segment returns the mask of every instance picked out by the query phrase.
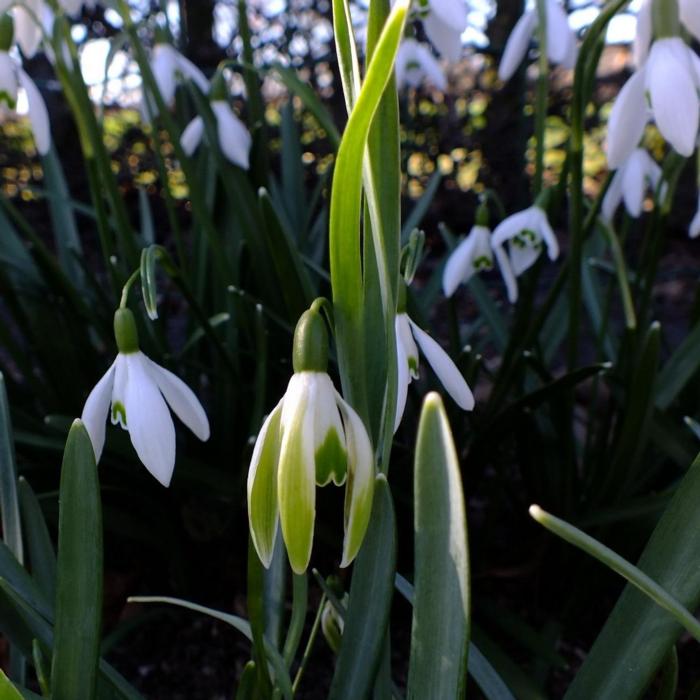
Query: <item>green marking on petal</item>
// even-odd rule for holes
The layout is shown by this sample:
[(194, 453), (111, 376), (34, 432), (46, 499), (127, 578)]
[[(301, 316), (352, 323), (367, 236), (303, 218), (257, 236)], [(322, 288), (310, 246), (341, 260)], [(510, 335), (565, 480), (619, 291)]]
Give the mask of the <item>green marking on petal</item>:
[(3, 90), (4, 91), (0, 91), (0, 105), (5, 104), (9, 109), (14, 110), (16, 107), (16, 102), (9, 93)]
[(325, 486), (332, 480), (338, 486), (342, 485), (345, 481), (347, 470), (347, 453), (338, 433), (333, 427), (328, 432), (322, 444), (317, 448), (315, 453), (316, 483), (320, 486)]
[(113, 401), (111, 409), (111, 420), (113, 424), (120, 424), (122, 428), (127, 429), (127, 423), (126, 410), (124, 405), (119, 401)]
[(408, 365), (410, 373), (413, 378), (417, 378), (419, 375), (419, 363), (417, 357), (411, 356), (407, 358), (408, 361)]

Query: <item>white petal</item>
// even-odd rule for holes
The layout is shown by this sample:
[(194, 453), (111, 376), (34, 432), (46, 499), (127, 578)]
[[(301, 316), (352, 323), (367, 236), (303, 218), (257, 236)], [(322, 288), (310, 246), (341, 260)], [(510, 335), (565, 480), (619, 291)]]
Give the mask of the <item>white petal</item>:
[(170, 408), (181, 421), (202, 441), (208, 440), (210, 435), (210, 428), (207, 416), (200, 402), (192, 390), (178, 377), (173, 373), (157, 364), (144, 355), (148, 369)]
[(452, 360), (436, 341), (411, 321), (411, 328), (418, 345), (438, 378), (456, 403), (464, 410), (472, 410), (474, 406), (474, 397), (464, 378)]
[(644, 197), (644, 193), (646, 178), (646, 163), (644, 156), (649, 157), (643, 149), (636, 149), (625, 166), (622, 172), (622, 191), (623, 197), (627, 211), (632, 218), (638, 218), (641, 214)]
[(532, 11), (528, 11), (523, 14), (514, 27), (506, 43), (499, 66), (498, 73), (499, 78), (504, 82), (509, 80), (516, 71), (523, 60), (528, 50), (533, 32), (537, 24), (537, 18), (536, 13)]
[(622, 200), (622, 188), (624, 169), (624, 165), (623, 168), (617, 171), (613, 177), (607, 190), (602, 203), (601, 213), (604, 220), (609, 223), (613, 220), (614, 215)]
[(112, 394), (112, 403), (110, 413), (110, 419), (113, 425), (120, 425), (121, 429), (128, 430), (127, 425), (128, 419), (126, 415), (125, 403), (126, 399), (126, 389), (128, 377), (128, 368), (125, 355), (119, 353), (114, 364), (115, 370)]
[(23, 5), (16, 6), (14, 10), (14, 34), (16, 42), (20, 47), (25, 57), (30, 58), (34, 56), (41, 42), (42, 32), (40, 24), (42, 5), (43, 0), (24, 0)]
[(503, 220), (494, 230), (491, 241), (493, 247), (500, 246), (508, 240), (517, 236), (524, 230), (535, 230), (532, 207), (516, 213)]
[(470, 235), (461, 241), (451, 254), (444, 268), (442, 280), (443, 290), (446, 297), (450, 297), (453, 295), (460, 283), (468, 281), (475, 272), (475, 269), (473, 264), (475, 237)]
[(456, 62), (460, 60), (463, 48), (461, 38), (462, 30), (444, 23), (436, 13), (430, 13), (423, 21), (423, 25), (426, 35), (439, 54), (451, 62)]
[(518, 291), (517, 280), (512, 270), (508, 256), (502, 246), (493, 246), (494, 253), (499, 265), (500, 270), (506, 286), (507, 294), (510, 303), (513, 304), (517, 302), (518, 296)]
[[(652, 38), (652, 0), (643, 0), (637, 13), (637, 23), (636, 32), (633, 45), (633, 57), (634, 63), (637, 68), (641, 67), (647, 58)], [(696, 3), (696, 0), (691, 0), (692, 5)], [(681, 0), (681, 7), (684, 1)]]
[(537, 206), (533, 206), (533, 213), (536, 224), (536, 231), (544, 241), (547, 248), (548, 257), (553, 261), (559, 256), (559, 245), (555, 234), (549, 222), (545, 211)]
[(115, 363), (113, 363), (89, 394), (83, 409), (81, 418), (90, 437), (94, 450), (96, 462), (100, 459), (105, 440), (105, 428), (111, 402), (115, 370)]
[(187, 126), (182, 133), (181, 138), (181, 145), (186, 155), (191, 156), (198, 146), (202, 138), (204, 130), (204, 122), (201, 116), (196, 116)]
[[(342, 485), (345, 481), (347, 469), (347, 461), (345, 432), (336, 403), (336, 392), (329, 376), (324, 373), (316, 373), (316, 402), (312, 408), (314, 415), (314, 440), (316, 481), (319, 486), (323, 486), (329, 483), (331, 479), (338, 486)], [(324, 453), (319, 454), (319, 449), (325, 447)], [(318, 458), (325, 457), (327, 461)]]
[(151, 374), (144, 355), (140, 352), (125, 355), (127, 370), (127, 380), (125, 392), (125, 405), (128, 429), (132, 443), (140, 460), (152, 475), (164, 486), (169, 486), (174, 468), (176, 447), (173, 421), (166, 404)]
[(395, 331), (397, 338), (397, 342), (401, 344), (406, 358), (410, 373), (413, 378), (417, 378), (419, 362), (418, 351), (410, 327), (409, 318), (406, 313), (401, 313), (396, 315), (395, 324)]
[(430, 9), (440, 18), (442, 22), (457, 31), (462, 32), (467, 28), (467, 8), (463, 0), (429, 0)]
[(648, 88), (653, 115), (660, 132), (676, 151), (688, 158), (694, 151), (700, 123), (700, 104), (698, 96), (697, 87), (689, 54), (691, 50), (685, 45), (682, 39), (677, 37), (657, 40), (653, 44), (646, 67)]
[(18, 73), (20, 84), (25, 91), (28, 103), (28, 115), (31, 123), (35, 141), (38, 152), (42, 155), (46, 155), (49, 151), (51, 146), (51, 137), (49, 117), (45, 103), (42, 96), (35, 84), (23, 69), (19, 68)]
[(397, 342), (396, 346), (397, 356), (397, 386), (396, 409), (394, 428), (394, 433), (397, 431), (403, 416), (407, 400), (408, 386), (411, 380), (409, 374), (408, 361), (401, 343)]
[(201, 70), (187, 58), (178, 52), (176, 52), (177, 67), (183, 76), (195, 83), (201, 91), (206, 95), (209, 91), (210, 86), (209, 82)]
[(567, 36), (567, 40), (566, 51), (563, 59), (558, 63), (561, 67), (572, 71), (575, 67), (578, 55), (577, 35), (569, 28)]
[(509, 249), (510, 264), (513, 272), (516, 276), (520, 276), (533, 265), (539, 256), (541, 251), (539, 247), (535, 247), (531, 245), (521, 245), (518, 243), (511, 242)]
[(251, 136), (245, 126), (236, 116), (227, 102), (223, 101), (213, 101), (211, 106), (217, 119), (218, 136), (221, 149), (228, 160), (246, 170), (249, 168), (249, 154), (252, 142)]
[(59, 0), (59, 4), (69, 16), (74, 16), (78, 14), (83, 4), (82, 0)]
[(683, 23), (696, 39), (700, 41), (700, 3), (696, 0), (679, 0), (679, 10), (680, 18)]
[(12, 107), (16, 104), (18, 88), (17, 73), (17, 68), (15, 63), (7, 52), (0, 50), (0, 100), (3, 93), (7, 95), (13, 104)]
[(154, 46), (151, 58), (151, 69), (157, 86), (166, 105), (172, 105), (175, 97), (176, 86), (175, 73), (177, 61), (176, 57), (177, 52), (171, 45), (164, 43), (159, 43)]
[(634, 73), (621, 89), (616, 99), (610, 114), (606, 149), (609, 168), (614, 169), (620, 168), (638, 145), (643, 135), (645, 127), (649, 119), (645, 94), (645, 68)]
[(698, 209), (689, 227), (689, 237), (694, 238), (698, 237), (700, 234), (700, 203), (699, 201)]
[(546, 19), (547, 25), (547, 51), (550, 61), (557, 64), (562, 64), (568, 59), (570, 60), (572, 33), (568, 23), (568, 16), (559, 3), (555, 0), (548, 0), (545, 6), (547, 14)]

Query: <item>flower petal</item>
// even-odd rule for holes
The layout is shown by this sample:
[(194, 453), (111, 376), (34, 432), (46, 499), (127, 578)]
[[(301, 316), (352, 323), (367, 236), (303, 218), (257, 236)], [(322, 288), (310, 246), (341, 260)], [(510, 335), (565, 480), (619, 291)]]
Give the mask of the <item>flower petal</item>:
[(509, 256), (511, 269), (516, 276), (520, 276), (534, 264), (541, 252), (541, 245), (524, 245), (519, 242), (514, 241), (509, 244)]
[(375, 472), (373, 451), (367, 431), (361, 419), (349, 404), (336, 392), (336, 400), (342, 414), (347, 436), (348, 462), (348, 475), (345, 496), (344, 516), (345, 520), (345, 532), (341, 568), (349, 565), (357, 554), (363, 541), (370, 519), (373, 496)]
[(505, 283), (509, 302), (512, 304), (516, 303), (518, 298), (518, 291), (517, 280), (513, 271), (507, 254), (502, 246), (494, 246), (493, 251), (498, 262), (500, 271)]
[(159, 365), (144, 355), (145, 360), (152, 377), (165, 399), (170, 408), (181, 421), (202, 441), (208, 440), (210, 435), (210, 428), (207, 416), (200, 402), (192, 390), (178, 377), (173, 373)]
[(571, 47), (573, 42), (575, 47), (575, 40), (568, 22), (568, 15), (556, 0), (548, 0), (545, 6), (547, 14), (546, 18), (547, 26), (547, 51), (550, 61), (557, 64), (562, 64), (571, 58)]
[(413, 334), (421, 350), (438, 378), (455, 402), (464, 410), (472, 410), (474, 406), (474, 397), (463, 376), (451, 359), (438, 343), (412, 321), (410, 321)]
[(229, 161), (246, 170), (249, 168), (249, 154), (252, 142), (251, 136), (246, 128), (234, 113), (228, 103), (224, 101), (214, 101), (211, 105), (217, 119), (217, 123), (219, 144), (223, 153)]
[(699, 201), (698, 209), (689, 227), (689, 238), (697, 238), (700, 234), (700, 203)]
[(547, 248), (548, 257), (553, 261), (559, 256), (559, 245), (555, 234), (549, 222), (545, 211), (537, 206), (533, 206), (533, 215), (535, 223), (535, 229), (544, 241)]
[(175, 98), (176, 86), (175, 73), (177, 62), (177, 52), (171, 45), (164, 43), (157, 43), (153, 49), (151, 59), (151, 69), (156, 83), (165, 104), (171, 106)]
[(463, 0), (429, 0), (431, 12), (436, 14), (443, 23), (457, 31), (462, 32), (467, 28), (467, 8)]
[(627, 81), (620, 91), (611, 110), (608, 126), (608, 133), (606, 146), (609, 169), (617, 169), (621, 167), (641, 141), (645, 127), (649, 119), (645, 94), (645, 80), (646, 68), (634, 73)]
[(690, 56), (691, 49), (678, 37), (660, 39), (654, 42), (646, 67), (648, 88), (653, 115), (660, 132), (679, 154), (688, 157), (694, 152), (700, 121), (700, 104)]
[(198, 115), (194, 118), (191, 121), (183, 131), (181, 137), (181, 145), (187, 156), (191, 156), (198, 146), (202, 138), (204, 130), (204, 122), (202, 117)]
[(506, 218), (494, 229), (492, 236), (491, 243), (494, 248), (502, 245), (508, 240), (517, 236), (526, 230), (535, 230), (532, 213), (533, 207), (527, 209), (516, 213)]
[(345, 434), (335, 399), (335, 390), (329, 376), (324, 373), (317, 373), (317, 390), (316, 401), (313, 407), (314, 415), (314, 438), (316, 483), (320, 486), (325, 486), (332, 480), (338, 486), (342, 485), (346, 478), (348, 458), (345, 445), (346, 441)]
[(31, 123), (37, 150), (41, 155), (45, 155), (49, 152), (51, 145), (51, 137), (49, 117), (45, 102), (38, 89), (35, 84), (24, 70), (19, 67), (18, 72), (19, 81), (21, 86), (25, 91), (27, 97), (28, 107), (28, 115)]
[(475, 272), (473, 261), (474, 245), (476, 239), (470, 235), (460, 242), (450, 255), (443, 271), (442, 281), (443, 291), (446, 297), (451, 297), (461, 282), (466, 283)]
[(43, 0), (23, 0), (22, 4), (15, 6), (14, 11), (14, 35), (16, 43), (19, 45), (25, 57), (32, 58), (36, 52), (41, 42), (42, 36), (42, 32), (40, 24), (42, 13), (42, 6)]
[(408, 363), (405, 352), (401, 343), (397, 340), (396, 348), (397, 350), (397, 387), (396, 410), (394, 429), (394, 434), (397, 431), (404, 413), (407, 399), (408, 386), (410, 382)]
[(94, 450), (96, 463), (100, 459), (105, 440), (105, 428), (111, 402), (115, 370), (115, 361), (90, 392), (83, 409), (81, 418), (90, 437)]
[(176, 52), (177, 67), (184, 77), (195, 83), (202, 93), (208, 94), (210, 87), (209, 82), (202, 71), (191, 61), (179, 52)]
[(300, 574), (306, 571), (311, 555), (314, 530), (315, 508), (314, 413), (313, 408), (316, 398), (316, 383), (312, 372), (301, 372), (292, 376), (285, 394), (281, 417), (282, 437), (278, 470), (278, 490), (281, 528), (291, 567), (295, 573)]
[(401, 344), (410, 374), (411, 378), (417, 378), (419, 365), (418, 349), (414, 340), (410, 327), (409, 318), (406, 313), (400, 313), (396, 315), (395, 324), (395, 332), (397, 339), (397, 343)]
[[(637, 13), (637, 24), (635, 36), (633, 44), (633, 60), (636, 67), (640, 68), (647, 59), (652, 38), (652, 0), (643, 0)], [(694, 5), (696, 0), (691, 0)]]
[(644, 197), (646, 178), (647, 163), (644, 156), (649, 157), (643, 149), (636, 149), (630, 157), (622, 172), (622, 193), (627, 211), (632, 218), (638, 218), (641, 214)]
[(506, 43), (501, 59), (498, 70), (498, 77), (504, 82), (509, 80), (517, 70), (527, 53), (531, 40), (533, 32), (537, 24), (537, 18), (536, 13), (532, 11), (528, 11), (523, 14), (517, 22), (512, 31)]
[(247, 479), (247, 492), (249, 528), (254, 547), (263, 565), (268, 568), (272, 560), (279, 521), (279, 511), (277, 493), (277, 474), (281, 437), (281, 417), (284, 398), (282, 399), (264, 421), (256, 439)]
[(10, 107), (14, 108), (17, 101), (18, 83), (16, 73), (16, 64), (7, 52), (0, 50), (0, 104), (7, 99), (10, 101)]
[(699, 42), (700, 40), (700, 3), (696, 0), (679, 0), (679, 11), (680, 19), (686, 27)]
[(622, 187), (624, 171), (624, 165), (623, 168), (617, 171), (614, 175), (606, 192), (602, 203), (601, 214), (604, 220), (609, 223), (612, 222), (614, 215), (622, 200)]
[(140, 352), (125, 355), (127, 378), (124, 401), (127, 420), (127, 426), (132, 443), (142, 463), (161, 484), (167, 487), (170, 483), (175, 463), (175, 431), (172, 419), (164, 399), (149, 370), (145, 356)]
[[(454, 27), (443, 22), (437, 14), (431, 12), (423, 20), (423, 25), (426, 35), (438, 53), (452, 63), (460, 60), (463, 48), (461, 36), (463, 30)], [(437, 83), (435, 87), (440, 87)]]

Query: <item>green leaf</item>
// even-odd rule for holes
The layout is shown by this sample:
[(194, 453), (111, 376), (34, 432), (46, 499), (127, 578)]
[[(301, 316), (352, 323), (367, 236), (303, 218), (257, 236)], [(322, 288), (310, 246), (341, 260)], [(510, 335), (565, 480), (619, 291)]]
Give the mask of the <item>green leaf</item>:
[(249, 661), (244, 668), (239, 681), (239, 685), (236, 694), (236, 700), (256, 700), (256, 681), (257, 671), (255, 661)]
[(464, 697), (469, 640), (470, 606), (469, 564), (465, 507), (458, 459), (442, 400), (437, 393), (431, 393), (425, 399), (418, 430), (414, 475), (414, 505), (415, 569), (413, 617), (408, 682), (408, 698), (420, 700)]
[[(129, 598), (127, 602), (146, 603), (163, 603), (182, 607), (192, 611), (201, 613), (213, 618), (218, 619), (230, 625), (241, 633), (252, 642), (252, 633), (249, 622), (240, 617), (226, 613), (176, 598), (161, 596), (138, 596)], [(265, 638), (264, 642), (267, 658), (274, 671), (277, 683), (285, 698), (291, 700), (292, 696), (292, 685), (284, 661), (278, 651)]]
[(96, 683), (99, 655), (102, 600), (102, 584), (103, 566), (101, 496), (93, 447), (82, 421), (76, 420), (72, 426), (67, 439), (61, 474), (58, 544), (56, 616), (51, 674), (52, 700), (93, 700), (96, 696)]
[(700, 368), (700, 354), (698, 350), (700, 343), (700, 323), (697, 323), (675, 350), (663, 367), (658, 376), (656, 383), (656, 395), (655, 404), (660, 409), (668, 408), (681, 391), (697, 372)]
[(675, 645), (669, 653), (663, 668), (659, 688), (656, 696), (656, 700), (675, 700), (678, 687), (679, 664), (677, 651)]
[(0, 372), (0, 511), (3, 540), (21, 564), (23, 563), (23, 553), (22, 532), (17, 489), (17, 475), (14, 444), (11, 421), (4, 377)]
[(152, 245), (143, 249), (141, 253), (140, 266), (140, 276), (142, 295), (145, 308), (149, 319), (154, 320), (158, 318), (157, 301), (157, 293), (156, 264), (160, 257), (160, 246)]
[(329, 700), (362, 700), (370, 696), (382, 656), (386, 632), (388, 627), (395, 572), (396, 543), (395, 514), (388, 484), (384, 475), (379, 475), (376, 479), (372, 513), (369, 528), (358, 557), (355, 561), (343, 636), (329, 695)]
[(357, 100), (360, 89), (360, 72), (351, 14), (348, 0), (332, 0), (334, 34), (337, 57), (347, 112), (351, 113)]
[(19, 692), (1, 669), (0, 670), (0, 700), (23, 700), (24, 696)]
[(55, 600), (56, 586), (56, 557), (51, 538), (38, 500), (29, 484), (24, 478), (19, 477), (18, 487), (22, 520), (25, 533), (27, 552), (31, 566), (32, 576), (46, 599), (51, 601)]

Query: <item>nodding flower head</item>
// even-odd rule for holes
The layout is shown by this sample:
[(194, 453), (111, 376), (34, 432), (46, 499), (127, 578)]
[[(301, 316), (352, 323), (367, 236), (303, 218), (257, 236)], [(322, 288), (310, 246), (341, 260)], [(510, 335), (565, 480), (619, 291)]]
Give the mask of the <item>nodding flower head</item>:
[(341, 566), (348, 566), (356, 555), (363, 540), (370, 516), (375, 476), (374, 455), (364, 422), (335, 389), (327, 371), (328, 339), (324, 321), (316, 303), (300, 317), (294, 336), (293, 359), (294, 373), (282, 398), (263, 423), (256, 440), (249, 470), (247, 487), (250, 530), (256, 550), (265, 567), (270, 565), (279, 523), (292, 569), (297, 573), (305, 572), (310, 561), (314, 531), (316, 487), (332, 482), (339, 486), (345, 483), (344, 540)]

